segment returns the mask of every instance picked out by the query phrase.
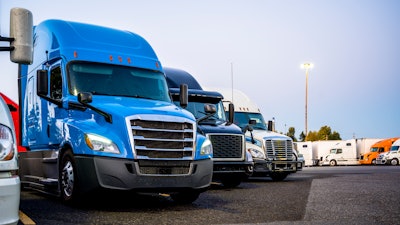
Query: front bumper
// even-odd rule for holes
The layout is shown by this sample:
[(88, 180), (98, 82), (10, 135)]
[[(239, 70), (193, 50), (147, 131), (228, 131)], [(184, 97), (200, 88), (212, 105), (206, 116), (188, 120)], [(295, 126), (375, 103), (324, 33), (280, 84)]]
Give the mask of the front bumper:
[(232, 174), (234, 175), (246, 177), (250, 176), (253, 172), (254, 163), (252, 162), (242, 162), (244, 161), (236, 162), (228, 162), (214, 161), (213, 170), (213, 174), (214, 178), (218, 177), (222, 177), (228, 174)]
[[(174, 174), (174, 172), (180, 173), (181, 169), (173, 164), (179, 164), (183, 161), (151, 161), (141, 162), (129, 160), (103, 157), (98, 157), (76, 156), (77, 163), (80, 187), (85, 188), (84, 191), (88, 191), (99, 187), (107, 189), (126, 190), (133, 190), (147, 192), (172, 192), (184, 190), (205, 190), (210, 186), (213, 172), (213, 161), (209, 159), (194, 161), (187, 161), (183, 163), (190, 164), (190, 169), (188, 173)], [(146, 164), (140, 168), (139, 163)], [(150, 171), (148, 175), (142, 173)]]
[(376, 162), (377, 165), (383, 165), (388, 164), (388, 160), (384, 159), (377, 159)]
[[(19, 215), (20, 193), (20, 181), (19, 176), (14, 175), (10, 177), (2, 178), (7, 176), (1, 176), (5, 173), (1, 171), (0, 178), (0, 224), (17, 224), (19, 220)], [(10, 172), (5, 172), (8, 173)]]
[(298, 166), (303, 162), (297, 161), (270, 161), (258, 159), (253, 158), (254, 163), (254, 167), (253, 174), (267, 174), (275, 172), (286, 172), (293, 173), (297, 171), (298, 171)]

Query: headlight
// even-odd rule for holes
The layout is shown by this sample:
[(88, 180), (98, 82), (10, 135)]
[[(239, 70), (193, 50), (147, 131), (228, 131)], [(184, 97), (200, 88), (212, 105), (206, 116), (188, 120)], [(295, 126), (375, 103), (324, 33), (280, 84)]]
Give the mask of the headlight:
[(1, 125), (0, 126), (0, 161), (4, 161), (11, 160), (14, 156), (14, 150), (13, 146), (14, 146), (13, 136), (11, 131), (8, 127)]
[(119, 154), (120, 152), (117, 146), (110, 140), (104, 137), (92, 134), (85, 134), (85, 141), (89, 148), (95, 151), (99, 151), (104, 152)]
[(253, 158), (250, 150), (248, 149), (246, 152), (246, 161), (249, 162), (253, 162)]
[(253, 158), (258, 158), (265, 159), (265, 154), (260, 150), (252, 148), (248, 148), (248, 152), (249, 150)]
[(203, 143), (201, 147), (200, 154), (203, 155), (208, 155), (213, 153), (212, 145), (211, 141), (207, 138)]

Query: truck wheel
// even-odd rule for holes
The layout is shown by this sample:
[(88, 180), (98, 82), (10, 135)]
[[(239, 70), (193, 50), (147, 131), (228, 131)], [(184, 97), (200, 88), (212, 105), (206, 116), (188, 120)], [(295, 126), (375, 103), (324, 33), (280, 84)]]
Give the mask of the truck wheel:
[(372, 165), (376, 165), (376, 159), (373, 159), (371, 162)]
[(395, 166), (396, 165), (400, 164), (399, 163), (399, 160), (395, 158), (393, 158), (392, 160), (391, 158), (390, 164)]
[(60, 170), (59, 180), (61, 192), (61, 198), (66, 202), (71, 202), (73, 199), (77, 190), (76, 183), (76, 166), (74, 158), (71, 152), (70, 151), (66, 151), (63, 155), (61, 159), (60, 167), (59, 172)]
[(242, 181), (242, 178), (240, 177), (228, 177), (230, 178), (221, 179), (221, 183), (225, 186), (223, 187), (232, 188), (239, 186)]
[(331, 160), (329, 163), (330, 166), (336, 166), (337, 164), (335, 160)]
[(288, 173), (280, 172), (273, 172), (275, 173), (271, 173), (270, 176), (271, 177), (273, 181), (281, 181), (285, 179), (288, 175)]
[(182, 204), (189, 204), (193, 202), (198, 199), (199, 196), (201, 192), (199, 191), (183, 191), (185, 192), (181, 192), (175, 193), (170, 195), (173, 200), (177, 203)]

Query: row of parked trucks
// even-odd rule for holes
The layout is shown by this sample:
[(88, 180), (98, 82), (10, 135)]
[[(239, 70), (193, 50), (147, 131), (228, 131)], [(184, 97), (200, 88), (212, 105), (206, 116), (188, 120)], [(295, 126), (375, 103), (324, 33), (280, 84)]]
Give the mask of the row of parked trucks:
[[(395, 142), (400, 138), (395, 137), (393, 138), (382, 139), (376, 138), (364, 138), (344, 140), (336, 140), (297, 142), (295, 143), (295, 147), (299, 153), (303, 155), (305, 162), (305, 166), (330, 165), (330, 166), (343, 165), (367, 165), (386, 164), (390, 163), (394, 165), (398, 165), (398, 158), (394, 157), (393, 161), (391, 156), (396, 156), (395, 151), (399, 148), (397, 147), (400, 142)], [(395, 149), (389, 155), (388, 152), (392, 149)]]
[[(390, 151), (382, 152), (377, 156), (376, 163), (378, 165), (399, 165), (400, 159), (400, 138), (396, 138), (396, 139), (391, 146), (389, 150)], [(389, 141), (393, 141), (393, 138), (392, 140)]]
[(1, 47), (1, 51), (10, 51), (10, 60), (18, 65), (18, 104), (9, 104), (9, 109), (15, 108), (14, 122), (17, 127), (17, 135), (10, 133), (12, 140), (20, 146), (18, 153), (11, 156), (15, 160), (18, 154), (19, 170), (13, 160), (14, 175), (18, 174), (22, 188), (31, 189), (57, 196), (65, 202), (71, 202), (88, 192), (105, 189), (169, 194), (173, 200), (183, 203), (193, 202), (210, 186), (212, 180), (219, 179), (224, 186), (235, 187), (250, 176), (260, 175), (269, 176), (274, 180), (283, 180), (291, 173), (301, 170), (302, 165), (294, 148), (293, 142), (289, 137), (275, 133), (267, 125), (258, 108), (250, 112), (246, 102), (238, 102), (239, 107), (235, 107), (236, 98), (226, 102), (225, 93), (220, 93), (215, 90), (204, 90), (193, 76), (183, 70), (163, 67), (151, 45), (140, 36), (132, 32), (94, 25), (60, 20), (46, 20), (33, 27), (31, 11), (20, 8), (12, 8), (10, 20), (10, 38), (1, 37), (1, 41), (10, 42), (10, 47)]

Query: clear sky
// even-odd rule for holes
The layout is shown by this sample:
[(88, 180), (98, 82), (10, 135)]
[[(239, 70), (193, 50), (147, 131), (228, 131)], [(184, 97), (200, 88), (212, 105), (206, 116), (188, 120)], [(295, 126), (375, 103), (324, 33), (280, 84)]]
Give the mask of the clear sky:
[[(9, 12), (12, 7), (24, 7), (32, 12), (35, 25), (46, 19), (61, 19), (102, 25), (132, 31), (144, 37), (153, 47), (163, 66), (179, 68), (187, 71), (196, 77), (202, 86), (211, 87), (234, 88), (243, 91), (258, 104), (266, 120), (271, 120), (273, 116), (276, 121), (276, 129), (281, 132), (286, 132), (289, 127), (295, 127), (297, 137), (305, 128), (305, 71), (299, 66), (305, 62), (313, 62), (314, 68), (309, 72), (308, 91), (308, 131), (317, 131), (325, 124), (341, 135), (342, 139), (361, 138), (387, 138), (400, 136), (400, 0), (206, 0), (196, 1), (174, 0), (125, 0), (101, 1), (83, 0), (56, 1), (44, 0), (0, 0), (0, 35), (7, 37), (9, 33)], [(17, 101), (17, 65), (9, 62), (9, 52), (0, 52), (0, 66), (1, 70), (0, 91)]]

